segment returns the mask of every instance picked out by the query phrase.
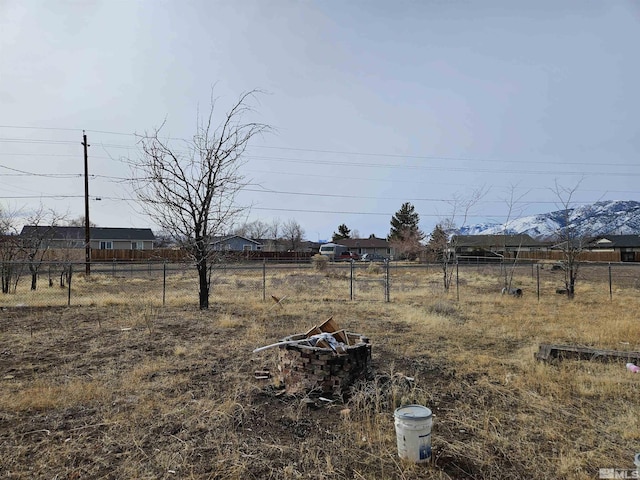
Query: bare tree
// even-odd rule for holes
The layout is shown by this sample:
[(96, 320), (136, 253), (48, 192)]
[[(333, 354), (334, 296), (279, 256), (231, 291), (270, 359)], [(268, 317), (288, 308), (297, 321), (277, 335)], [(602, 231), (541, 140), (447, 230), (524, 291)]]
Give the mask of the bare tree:
[(463, 196), (455, 194), (450, 202), (451, 207), (451, 211), (450, 215), (439, 222), (438, 227), (444, 235), (438, 235), (438, 243), (437, 245), (439, 254), (437, 257), (442, 269), (444, 290), (448, 292), (452, 282), (454, 270), (451, 264), (457, 262), (457, 248), (459, 232), (466, 225), (471, 208), (477, 204), (486, 193), (486, 189), (483, 186), (471, 192), (468, 196)]
[(277, 218), (272, 220), (271, 224), (269, 226), (268, 235), (270, 238), (270, 243), (273, 244), (269, 246), (269, 250), (276, 252), (280, 250), (279, 246), (281, 241), (280, 237), (282, 229), (282, 223), (280, 219)]
[[(58, 240), (56, 248), (53, 253), (53, 257), (55, 260), (55, 267), (59, 272), (59, 286), (62, 288), (71, 283), (73, 272), (73, 263), (79, 261), (79, 246), (84, 246), (84, 240), (80, 241), (76, 238), (72, 236), (67, 236), (61, 240), (63, 241)], [(53, 287), (53, 281), (50, 273), (49, 278), (49, 285)]]
[[(67, 222), (68, 227), (69, 226), (80, 227), (85, 227), (86, 225), (85, 217), (83, 216), (79, 216), (79, 217), (71, 219)], [(96, 226), (98, 225), (91, 221), (90, 220), (89, 225), (92, 228), (98, 227)]]
[(269, 234), (271, 227), (266, 223), (260, 220), (255, 220), (255, 221), (243, 224), (235, 229), (234, 228), (234, 233), (237, 235), (243, 236), (254, 240), (259, 239), (265, 239)]
[(235, 104), (222, 117), (218, 126), (212, 125), (216, 102), (212, 99), (208, 115), (202, 119), (198, 114), (196, 131), (192, 139), (180, 141), (177, 145), (170, 139), (161, 138), (160, 132), (164, 124), (139, 138), (143, 154), (138, 158), (130, 161), (133, 170), (134, 190), (145, 211), (161, 228), (170, 233), (194, 261), (199, 281), (199, 305), (202, 310), (209, 307), (209, 263), (212, 253), (211, 238), (227, 231), (244, 208), (236, 203), (236, 196), (246, 183), (239, 167), (244, 163), (243, 154), (252, 138), (269, 130), (268, 125), (246, 121), (245, 117), (253, 111), (251, 104), (260, 92), (254, 90), (241, 95)]
[(154, 232), (155, 239), (154, 242), (154, 248), (168, 248), (174, 245), (174, 239), (171, 233), (166, 232), (161, 230), (161, 231)]
[(50, 247), (50, 241), (55, 237), (57, 226), (64, 221), (64, 215), (59, 214), (53, 210), (47, 210), (41, 205), (27, 220), (28, 225), (25, 226), (21, 235), (20, 242), (21, 249), (26, 257), (31, 278), (31, 290), (36, 290), (39, 271), (45, 256)]
[(571, 222), (571, 215), (573, 211), (572, 204), (574, 194), (578, 189), (581, 182), (572, 187), (566, 187), (559, 185), (556, 180), (553, 191), (558, 200), (560, 211), (560, 218), (559, 227), (555, 234), (556, 246), (561, 249), (563, 258), (562, 265), (564, 273), (564, 281), (567, 297), (572, 300), (575, 296), (575, 288), (581, 261), (581, 257), (584, 247), (588, 240), (588, 234), (581, 232), (577, 225)]
[[(501, 271), (503, 279), (503, 291), (509, 292), (512, 290), (513, 278), (518, 259), (517, 254), (513, 259), (510, 268), (508, 268), (506, 255), (507, 249), (507, 241), (511, 233), (510, 226), (514, 215), (519, 215), (523, 212), (519, 205), (526, 194), (526, 193), (516, 197), (516, 186), (511, 186), (510, 191), (510, 195), (506, 202), (508, 209), (507, 215), (504, 223), (503, 224), (503, 255), (501, 261)], [(520, 250), (521, 245), (520, 243), (518, 250)]]
[(16, 265), (16, 261), (20, 253), (20, 244), (17, 229), (17, 222), (18, 212), (9, 210), (0, 205), (0, 271), (1, 287), (2, 293), (6, 294), (10, 293), (12, 282), (14, 286), (14, 291), (20, 274), (20, 268)]
[(283, 225), (282, 230), (283, 238), (286, 243), (288, 250), (293, 251), (299, 251), (303, 240), (304, 232), (301, 226), (297, 221), (293, 219), (288, 219)]
[(443, 286), (445, 291), (449, 292), (454, 270), (450, 265), (456, 261), (456, 244), (457, 240), (455, 223), (450, 219), (443, 219), (436, 226), (431, 234), (427, 247), (433, 258), (441, 267), (443, 276)]

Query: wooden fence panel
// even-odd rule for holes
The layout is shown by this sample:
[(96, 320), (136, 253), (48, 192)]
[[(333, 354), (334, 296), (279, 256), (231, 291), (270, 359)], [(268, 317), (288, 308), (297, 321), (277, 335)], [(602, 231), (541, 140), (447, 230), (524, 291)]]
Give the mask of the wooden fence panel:
[[(91, 257), (92, 261), (140, 261), (151, 260), (160, 261), (162, 260), (179, 262), (188, 260), (188, 256), (184, 251), (175, 249), (132, 250), (122, 250), (112, 249), (110, 250), (91, 250)], [(233, 261), (251, 260), (260, 261), (264, 260), (273, 261), (296, 262), (308, 262), (313, 254), (309, 252), (269, 252), (257, 251), (235, 252), (225, 252), (221, 251), (212, 253), (218, 254), (226, 260)]]
[(140, 261), (151, 260), (160, 261), (164, 260), (169, 261), (183, 261), (188, 258), (184, 251), (173, 249), (132, 250), (107, 249), (101, 250), (92, 249), (91, 254), (92, 261)]
[[(592, 262), (621, 262), (621, 257), (620, 252), (608, 252), (584, 251), (579, 254), (579, 261)], [(562, 261), (564, 258), (564, 254), (560, 251), (534, 251), (532, 252), (519, 252), (518, 257), (519, 260), (535, 260)]]

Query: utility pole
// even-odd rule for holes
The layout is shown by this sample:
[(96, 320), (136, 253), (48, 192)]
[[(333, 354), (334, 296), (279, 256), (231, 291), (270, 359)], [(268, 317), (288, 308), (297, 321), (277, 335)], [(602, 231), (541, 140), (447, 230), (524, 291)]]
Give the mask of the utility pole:
[(84, 175), (85, 197), (85, 273), (88, 278), (90, 275), (90, 260), (91, 262), (90, 231), (89, 206), (89, 193), (88, 170), (88, 149), (89, 145), (87, 142), (87, 137), (83, 129), (83, 140), (82, 144), (84, 147)]

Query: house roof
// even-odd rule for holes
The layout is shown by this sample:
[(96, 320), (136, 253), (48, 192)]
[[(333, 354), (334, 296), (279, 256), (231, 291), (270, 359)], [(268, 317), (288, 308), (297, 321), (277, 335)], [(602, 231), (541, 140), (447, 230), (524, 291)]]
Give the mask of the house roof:
[(389, 243), (386, 239), (378, 238), (373, 236), (368, 238), (351, 238), (343, 239), (339, 240), (339, 244), (343, 245), (349, 248), (389, 248)]
[(595, 238), (589, 244), (589, 248), (596, 248), (600, 247), (605, 248), (627, 248), (640, 247), (640, 235), (603, 235)]
[(261, 242), (245, 237), (238, 235), (225, 235), (227, 236), (213, 237), (210, 243), (213, 245), (213, 244), (217, 244), (226, 242), (232, 239), (236, 238), (250, 242), (257, 245), (261, 245)]
[(526, 234), (514, 234), (512, 235), (459, 235), (454, 237), (453, 243), (459, 247), (476, 247), (481, 248), (504, 247), (523, 247), (540, 246), (544, 245), (543, 243)]
[[(90, 227), (90, 238), (93, 240), (108, 240), (115, 241), (119, 240), (126, 241), (155, 241), (155, 236), (150, 228), (121, 228), (99, 227)], [(85, 227), (67, 226), (30, 226), (28, 225), (23, 227), (20, 236), (26, 236), (43, 235), (52, 239), (63, 240), (85, 240)]]

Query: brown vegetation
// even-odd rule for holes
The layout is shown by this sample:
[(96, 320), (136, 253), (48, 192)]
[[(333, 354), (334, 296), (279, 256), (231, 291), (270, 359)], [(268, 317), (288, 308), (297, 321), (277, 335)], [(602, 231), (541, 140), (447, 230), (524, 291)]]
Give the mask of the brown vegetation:
[[(2, 296), (0, 319), (0, 477), (18, 479), (45, 478), (329, 479), (596, 478), (599, 468), (631, 468), (640, 440), (640, 375), (628, 372), (623, 364), (568, 360), (557, 364), (538, 363), (533, 358), (540, 342), (565, 343), (619, 350), (640, 350), (639, 298), (637, 285), (616, 288), (612, 301), (602, 285), (584, 280), (574, 302), (552, 293), (557, 285), (549, 279), (542, 284), (546, 294), (537, 301), (533, 277), (517, 278), (525, 293), (522, 298), (500, 295), (501, 277), (471, 270), (464, 271), (461, 297), (443, 294), (439, 271), (394, 271), (392, 302), (384, 303), (381, 295), (354, 302), (343, 300), (345, 275), (335, 271), (285, 271), (268, 277), (269, 293), (287, 298), (279, 308), (259, 298), (260, 272), (228, 272), (214, 281), (212, 309), (200, 312), (194, 299), (194, 279), (185, 278), (183, 294), (172, 292), (165, 309), (140, 295), (133, 303), (121, 293), (147, 287), (155, 280), (108, 279), (74, 280), (77, 289), (112, 285), (113, 295), (98, 297), (80, 307), (9, 307), (21, 301), (35, 306), (34, 296)], [(253, 349), (305, 331), (331, 314), (341, 327), (370, 337), (375, 377), (355, 385), (349, 396), (328, 402), (283, 394), (275, 378), (255, 379), (254, 371), (277, 373), (277, 348), (253, 354)], [(393, 419), (394, 408), (407, 403), (419, 403), (434, 410), (433, 461), (425, 466), (398, 460)], [(356, 299), (379, 287), (375, 274), (362, 269)], [(257, 295), (247, 295), (247, 284)]]

